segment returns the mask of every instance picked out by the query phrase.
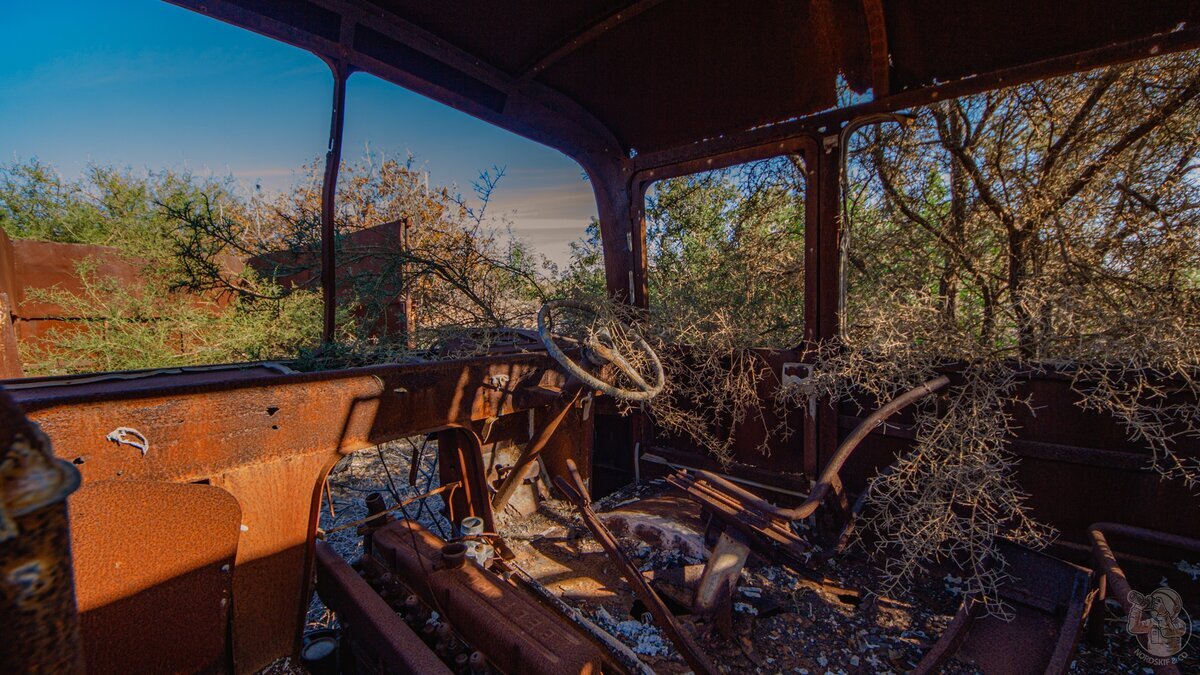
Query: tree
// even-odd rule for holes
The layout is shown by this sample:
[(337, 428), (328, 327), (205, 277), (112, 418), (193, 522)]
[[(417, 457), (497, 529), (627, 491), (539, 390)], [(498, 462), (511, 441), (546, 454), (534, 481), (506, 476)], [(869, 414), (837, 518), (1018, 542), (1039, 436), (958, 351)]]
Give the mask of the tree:
[(49, 165), (33, 159), (0, 166), (0, 225), (11, 237), (47, 241), (114, 246), (135, 257), (153, 261), (155, 267), (171, 263), (169, 239), (173, 226), (161, 205), (174, 205), (204, 199), (221, 209), (241, 206), (233, 193), (231, 181), (201, 178), (186, 172), (160, 171), (138, 175), (131, 170), (88, 164), (79, 180), (65, 180)]
[[(476, 196), (472, 202), (449, 187), (431, 187), (411, 156), (403, 162), (391, 159), (376, 162), (372, 157), (342, 166), (335, 219), (337, 262), (345, 295), (339, 294), (339, 303), (351, 310), (341, 338), (353, 341), (375, 336), (387, 307), (405, 294), (412, 295), (413, 321), (420, 333), (402, 340), (426, 344), (448, 326), (495, 328), (529, 324), (546, 292), (546, 260), (504, 230), (508, 223), (491, 217), (487, 209), (504, 169), (485, 170), (473, 187)], [(220, 214), (204, 199), (166, 208), (175, 225), (175, 254), (187, 272), (181, 286), (193, 290), (222, 290), (251, 298), (263, 295), (254, 282), (221, 274), (222, 257), (260, 258), (274, 264), (258, 271), (268, 284), (284, 277), (307, 274), (307, 288), (315, 288), (319, 266), (320, 202), (316, 171), (309, 167), (310, 181), (275, 199), (253, 201), (246, 210)], [(360, 236), (376, 226), (404, 221), (408, 232), (401, 237), (400, 230), (382, 237)], [(274, 224), (265, 230), (260, 223)]]
[(933, 291), (946, 323), (958, 322), (989, 344), (1014, 347), (1023, 357), (1053, 357), (1064, 322), (1076, 322), (1084, 305), (1094, 307), (1088, 328), (1102, 331), (1109, 319), (1150, 294), (1169, 304), (1193, 303), (1200, 250), (1194, 245), (1200, 193), (1194, 172), (1200, 143), (1200, 57), (1189, 53), (1045, 81), (938, 104), (916, 111), (912, 124), (874, 126), (853, 138), (850, 172), (859, 188), (853, 192), (850, 317), (870, 298), (898, 286), (906, 291)]
[(815, 377), (804, 394), (845, 400), (866, 395), (880, 402), (951, 367), (963, 383), (950, 391), (942, 409), (918, 411), (914, 449), (874, 481), (868, 495), (869, 525), (893, 583), (905, 583), (932, 560), (953, 559), (968, 569), (971, 590), (999, 614), (1005, 611), (994, 591), (1006, 576), (994, 542), (998, 535), (1037, 545), (1052, 536), (1028, 514), (1007, 446), (1013, 409), (1030, 403), (1018, 396), (1023, 375), (1051, 370), (1070, 376), (1080, 406), (1111, 414), (1152, 451), (1152, 465), (1165, 477), (1200, 487), (1200, 460), (1189, 447), (1200, 434), (1200, 187), (1196, 176), (1200, 118), (1200, 58), (1189, 53), (1023, 85), (914, 110), (909, 124), (868, 127), (852, 138), (848, 169), (848, 285), (844, 336), (820, 348)]
[[(138, 288), (120, 288), (82, 268), (83, 293), (75, 296), (48, 290), (45, 297), (97, 320), (77, 323), (73, 331), (60, 334), (53, 349), (25, 349), (31, 374), (302, 356), (310, 368), (417, 356), (445, 331), (466, 327), (528, 326), (549, 284), (546, 260), (513, 237), (504, 220), (491, 217), (487, 208), (503, 169), (482, 173), (472, 201), (449, 187), (431, 187), (412, 159), (377, 161), (370, 157), (344, 167), (336, 220), (337, 261), (341, 276), (338, 344), (321, 351), (323, 359), (311, 359), (319, 334), (320, 207), (317, 173), (309, 167), (309, 179), (283, 195), (240, 194), (231, 180), (200, 179), (187, 173), (149, 172), (143, 175), (93, 165), (78, 181), (64, 181), (52, 168), (35, 161), (0, 168), (0, 222), (17, 237), (115, 246), (144, 264)], [(382, 329), (390, 306), (405, 294), (413, 297), (414, 319), (407, 335), (389, 335)], [(374, 227), (398, 220), (409, 223), (408, 237)]]

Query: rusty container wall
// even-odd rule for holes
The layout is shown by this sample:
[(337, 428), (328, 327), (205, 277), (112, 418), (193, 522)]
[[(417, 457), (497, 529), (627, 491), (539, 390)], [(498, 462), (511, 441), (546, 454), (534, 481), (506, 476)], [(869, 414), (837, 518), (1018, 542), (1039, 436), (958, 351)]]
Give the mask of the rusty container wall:
[[(1012, 409), (1014, 433), (1006, 448), (1019, 460), (1014, 477), (1028, 497), (1032, 516), (1058, 529), (1057, 546), (1074, 546), (1074, 560), (1086, 561), (1091, 547), (1088, 527), (1095, 521), (1119, 522), (1194, 538), (1200, 537), (1196, 498), (1180, 480), (1165, 480), (1149, 467), (1152, 451), (1131, 437), (1128, 429), (1112, 416), (1082, 408), (1068, 378), (1049, 373), (1032, 376), (1014, 393), (1032, 403)], [(912, 449), (915, 433), (911, 409), (876, 429), (849, 460), (843, 473), (849, 492), (858, 494), (872, 475)], [(841, 439), (861, 420), (858, 406), (849, 401), (842, 406), (838, 422)], [(1183, 458), (1197, 458), (1200, 448), (1185, 442), (1175, 448)], [(860, 400), (861, 409), (872, 409), (871, 400)], [(1171, 401), (1182, 403), (1187, 401), (1181, 396)]]
[(83, 672), (70, 546), (66, 497), (80, 485), (80, 475), (73, 465), (53, 457), (48, 438), (28, 420), (4, 390), (0, 390), (0, 628), (4, 643), (0, 651), (0, 673), (64, 673)]

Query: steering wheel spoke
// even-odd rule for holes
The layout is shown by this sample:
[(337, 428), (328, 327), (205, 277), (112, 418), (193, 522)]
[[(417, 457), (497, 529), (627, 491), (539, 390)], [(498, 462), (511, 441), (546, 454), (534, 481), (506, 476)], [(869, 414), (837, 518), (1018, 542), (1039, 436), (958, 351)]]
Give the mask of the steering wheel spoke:
[[(570, 308), (599, 317), (597, 310), (588, 304), (570, 300), (552, 300), (543, 304), (538, 314), (538, 332), (547, 351), (566, 371), (589, 387), (623, 400), (639, 402), (649, 400), (662, 391), (665, 381), (661, 361), (643, 337), (635, 330), (622, 322), (614, 321), (615, 327), (620, 327), (620, 334), (626, 336), (625, 345), (644, 358), (636, 359), (621, 351), (622, 346), (607, 327), (592, 332), (583, 343), (588, 361), (598, 364), (611, 364), (634, 388), (626, 388), (607, 382), (592, 374), (589, 370), (566, 355), (556, 342), (554, 335), (549, 327), (552, 311), (558, 308)], [(651, 383), (633, 364), (644, 361), (651, 371)]]

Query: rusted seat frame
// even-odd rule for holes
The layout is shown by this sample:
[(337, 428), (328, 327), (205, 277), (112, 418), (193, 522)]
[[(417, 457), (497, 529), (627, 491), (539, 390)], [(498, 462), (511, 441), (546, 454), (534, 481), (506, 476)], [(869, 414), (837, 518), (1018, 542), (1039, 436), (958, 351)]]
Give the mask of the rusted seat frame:
[(813, 516), (821, 505), (831, 499), (842, 523), (849, 528), (852, 515), (840, 473), (853, 452), (873, 430), (897, 412), (947, 386), (950, 378), (943, 375), (918, 385), (882, 406), (856, 427), (843, 441), (803, 503), (793, 508), (778, 507), (713, 472), (702, 470), (681, 470), (668, 477), (668, 482), (682, 490), (727, 524), (755, 536), (760, 536), (781, 546), (795, 559), (802, 560), (809, 547), (806, 541), (795, 533), (792, 524)]
[[(1099, 643), (1103, 641), (1104, 601), (1110, 595), (1116, 599), (1127, 615), (1131, 609), (1130, 595), (1132, 590), (1115, 554), (1108, 541), (1108, 536), (1113, 536), (1190, 553), (1200, 555), (1200, 540), (1150, 529), (1117, 523), (1096, 522), (1087, 529), (1092, 542), (1092, 560), (1095, 565), (1094, 582), (1098, 592), (1097, 602), (1093, 605), (1089, 623), (1090, 640)], [(1151, 665), (1157, 675), (1178, 675), (1180, 671), (1176, 664), (1166, 663)]]

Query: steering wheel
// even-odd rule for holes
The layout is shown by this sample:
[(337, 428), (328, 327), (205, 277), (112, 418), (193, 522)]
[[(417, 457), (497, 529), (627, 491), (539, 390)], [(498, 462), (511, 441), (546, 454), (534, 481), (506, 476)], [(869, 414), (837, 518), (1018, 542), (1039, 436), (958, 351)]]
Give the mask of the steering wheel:
[(538, 313), (538, 333), (547, 351), (566, 371), (589, 387), (623, 400), (636, 402), (647, 401), (661, 392), (665, 384), (665, 380), (661, 361), (642, 336), (623, 322), (615, 321), (630, 338), (633, 345), (644, 356), (652, 371), (653, 384), (648, 383), (631, 363), (630, 355), (622, 354), (611, 332), (603, 327), (598, 330), (589, 330), (583, 341), (584, 355), (587, 361), (594, 366), (612, 365), (632, 383), (633, 389), (622, 388), (606, 382), (593, 375), (584, 367), (570, 358), (557, 346), (547, 325), (547, 318), (552, 310), (562, 307), (578, 310), (599, 317), (599, 312), (593, 307), (583, 302), (561, 299), (544, 302)]

